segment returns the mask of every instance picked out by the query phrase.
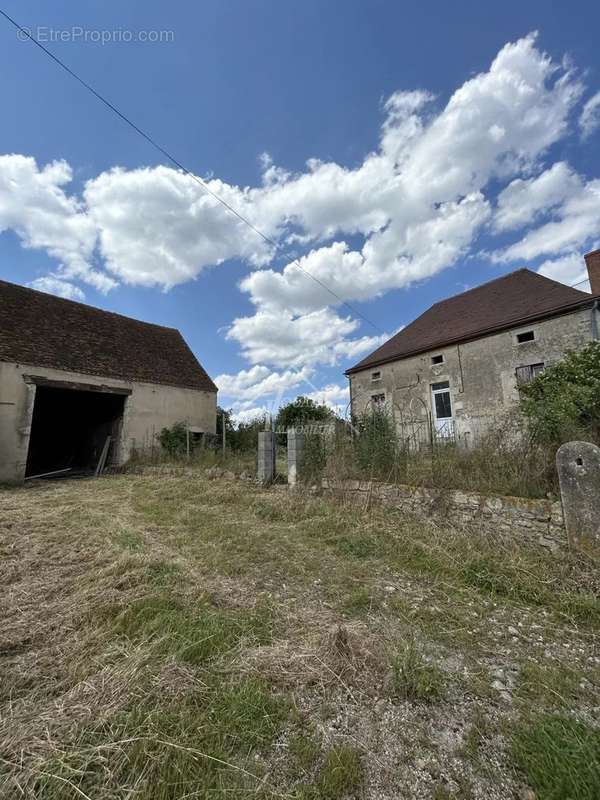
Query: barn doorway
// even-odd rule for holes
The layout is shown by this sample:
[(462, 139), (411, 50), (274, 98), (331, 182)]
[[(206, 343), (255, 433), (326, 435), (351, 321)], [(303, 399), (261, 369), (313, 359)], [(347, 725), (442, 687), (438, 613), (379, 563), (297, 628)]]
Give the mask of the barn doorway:
[(29, 477), (69, 469), (68, 475), (93, 473), (109, 435), (112, 439), (107, 462), (114, 457), (119, 437), (126, 396), (125, 392), (104, 391), (93, 388), (71, 388), (68, 384), (58, 385), (38, 385), (35, 395), (25, 477)]

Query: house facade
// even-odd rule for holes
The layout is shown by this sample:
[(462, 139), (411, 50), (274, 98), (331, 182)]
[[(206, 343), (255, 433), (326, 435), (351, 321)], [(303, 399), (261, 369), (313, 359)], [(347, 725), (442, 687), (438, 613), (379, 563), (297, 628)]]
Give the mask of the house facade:
[(217, 389), (177, 330), (147, 323), (9, 283), (0, 281), (0, 481), (19, 481), (28, 476), (67, 469), (81, 472), (92, 471), (106, 445), (108, 463), (123, 464), (136, 452), (152, 449), (160, 429), (184, 421), (198, 438), (203, 433), (215, 433)]
[(453, 440), (467, 447), (476, 441), (518, 403), (518, 385), (527, 382), (549, 365), (556, 362), (569, 350), (576, 350), (600, 336), (600, 250), (586, 256), (592, 293), (582, 292), (527, 270), (519, 270), (436, 304), (348, 371), (353, 416), (358, 416), (377, 406), (393, 415), (399, 437), (411, 448), (429, 443), (432, 439)]

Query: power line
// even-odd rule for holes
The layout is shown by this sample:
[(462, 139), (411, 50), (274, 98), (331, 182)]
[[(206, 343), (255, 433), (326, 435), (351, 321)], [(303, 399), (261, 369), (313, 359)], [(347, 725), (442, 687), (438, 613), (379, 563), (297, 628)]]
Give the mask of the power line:
[(574, 288), (580, 285), (585, 283), (589, 283), (589, 277), (585, 279), (573, 284), (568, 285), (572, 288)]
[[(273, 247), (275, 252), (280, 251), (280, 246), (276, 241), (259, 229), (226, 201), (208, 187), (205, 181), (189, 170), (148, 134), (137, 125), (73, 70), (35, 38), (24, 28), (4, 11), (0, 8), (0, 14), (23, 35), (32, 42), (50, 58), (116, 115), (180, 170), (195, 181), (211, 196), (268, 244)], [(326, 284), (303, 267), (295, 257), (289, 255), (292, 264), (308, 277), (314, 281), (353, 313), (380, 333), (384, 333), (382, 329), (342, 298)], [(286, 257), (285, 250), (280, 255)]]

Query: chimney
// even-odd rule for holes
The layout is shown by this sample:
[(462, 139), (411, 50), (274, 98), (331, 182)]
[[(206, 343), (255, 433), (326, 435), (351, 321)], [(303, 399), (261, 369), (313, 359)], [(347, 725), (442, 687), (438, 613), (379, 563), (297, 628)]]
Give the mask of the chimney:
[(600, 295), (600, 250), (596, 250), (589, 253), (584, 256), (588, 272), (592, 295)]

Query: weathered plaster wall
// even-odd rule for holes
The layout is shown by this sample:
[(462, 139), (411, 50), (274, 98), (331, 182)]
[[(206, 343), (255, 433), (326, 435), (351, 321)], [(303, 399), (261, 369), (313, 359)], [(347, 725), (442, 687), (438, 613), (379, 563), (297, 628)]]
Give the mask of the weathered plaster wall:
[[(373, 395), (385, 394), (387, 408), (394, 408), (397, 417), (408, 409), (416, 418), (427, 419), (427, 412), (432, 413), (431, 383), (449, 381), (456, 433), (461, 444), (469, 445), (488, 429), (495, 420), (517, 402), (516, 367), (542, 362), (548, 364), (559, 360), (567, 350), (580, 348), (592, 339), (591, 313), (589, 308), (484, 337), (463, 344), (449, 346), (399, 361), (367, 369), (350, 377), (353, 414), (359, 415), (366, 409)], [(536, 340), (518, 345), (516, 334), (534, 329)], [(444, 355), (444, 364), (431, 365), (432, 355)], [(382, 379), (373, 382), (370, 376), (378, 370)]]
[(568, 546), (560, 501), (511, 497), (494, 497), (456, 490), (442, 490), (402, 485), (391, 485), (365, 481), (337, 481), (323, 480), (322, 486), (325, 490), (343, 495), (364, 504), (373, 500), (418, 516), (457, 526), (477, 526), (478, 531), (497, 537), (502, 536), (528, 540), (554, 550)]
[(154, 435), (164, 427), (170, 426), (181, 420), (208, 433), (216, 433), (216, 394), (184, 388), (126, 381), (13, 363), (0, 363), (0, 481), (21, 480), (24, 475), (29, 439), (32, 405), (35, 388), (24, 380), (24, 376), (33, 375), (55, 380), (129, 389), (132, 393), (126, 397), (121, 437), (117, 451), (117, 459), (120, 464), (126, 461), (134, 448), (143, 449), (151, 444)]

